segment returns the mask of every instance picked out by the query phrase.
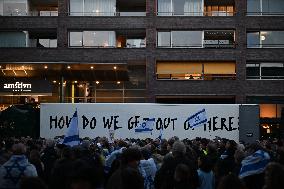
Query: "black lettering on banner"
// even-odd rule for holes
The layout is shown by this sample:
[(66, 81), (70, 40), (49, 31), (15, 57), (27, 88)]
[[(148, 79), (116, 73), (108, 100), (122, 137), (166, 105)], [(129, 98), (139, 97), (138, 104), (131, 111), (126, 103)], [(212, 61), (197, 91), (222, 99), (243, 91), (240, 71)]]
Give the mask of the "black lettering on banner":
[(221, 127), (223, 131), (223, 127), (224, 128), (228, 131), (226, 124), (226, 118), (221, 118)]
[(213, 127), (213, 131), (215, 131), (223, 128), (220, 127), (220, 128), (215, 127), (217, 126), (217, 121), (215, 120), (219, 117), (218, 116), (214, 116), (213, 119), (213, 125), (212, 123)]
[(88, 118), (84, 115), (82, 116), (83, 122), (83, 129), (84, 129), (88, 126), (89, 122)]
[(50, 129), (54, 128), (52, 127), (57, 128), (57, 117), (56, 115), (54, 119), (51, 115), (50, 118)]
[(163, 129), (163, 122), (161, 118), (157, 118), (156, 125), (156, 129), (159, 130)]
[(97, 122), (95, 117), (93, 117), (90, 122), (90, 127), (91, 129), (95, 129), (96, 125)]
[(173, 129), (174, 131), (175, 129), (175, 122), (177, 119), (178, 118), (173, 118), (172, 120), (171, 118)]
[(233, 123), (232, 119), (235, 117), (229, 117), (229, 127), (230, 131), (235, 130), (239, 129), (238, 128), (234, 128), (232, 127)]
[(118, 122), (117, 118), (120, 116), (114, 116), (114, 130), (116, 130), (121, 128), (123, 127), (119, 127), (117, 126)]
[(188, 120), (188, 118), (184, 123), (184, 128), (185, 130), (189, 130), (189, 128), (191, 128), (190, 124)]
[(137, 127), (138, 123), (139, 123), (138, 118), (141, 116), (134, 116), (134, 119), (136, 120), (132, 121), (133, 117), (130, 117), (128, 121), (128, 130), (130, 130)]
[(105, 119), (107, 118), (103, 117), (104, 128), (106, 128), (111, 129), (111, 128), (113, 121), (113, 117), (112, 115), (110, 119)]
[(68, 129), (71, 122), (71, 119), (73, 118), (68, 119), (68, 116), (66, 116), (66, 125)]
[(167, 129), (169, 126), (171, 121), (170, 118), (164, 118), (164, 129)]
[(61, 116), (58, 122), (58, 127), (61, 129), (63, 129), (65, 124), (65, 120), (63, 116)]

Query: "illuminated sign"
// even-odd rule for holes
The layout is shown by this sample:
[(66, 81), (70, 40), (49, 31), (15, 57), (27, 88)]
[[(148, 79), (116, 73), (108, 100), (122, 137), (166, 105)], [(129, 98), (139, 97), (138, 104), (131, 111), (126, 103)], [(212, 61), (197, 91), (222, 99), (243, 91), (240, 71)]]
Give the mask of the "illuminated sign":
[(12, 89), (13, 92), (31, 92), (32, 86), (32, 84), (30, 83), (18, 82), (14, 82), (16, 83), (4, 83), (4, 89)]
[(10, 78), (12, 79), (6, 78), (2, 80), (0, 80), (0, 94), (13, 95), (33, 94), (39, 94), (48, 95), (52, 95), (52, 86), (51, 82), (47, 80), (27, 79), (18, 79)]

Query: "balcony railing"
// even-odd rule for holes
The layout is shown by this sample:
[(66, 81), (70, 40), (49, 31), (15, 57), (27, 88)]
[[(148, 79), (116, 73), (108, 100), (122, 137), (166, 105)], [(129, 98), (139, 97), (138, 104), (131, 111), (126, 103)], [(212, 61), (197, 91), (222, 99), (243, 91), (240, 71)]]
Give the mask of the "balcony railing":
[(68, 12), (69, 16), (146, 16), (146, 12)]
[(280, 76), (279, 74), (279, 76), (275, 75), (271, 76), (247, 76), (247, 79), (250, 80), (284, 80), (284, 76)]
[(178, 77), (177, 74), (157, 74), (157, 79), (160, 80), (235, 80), (236, 78), (236, 74), (208, 74), (203, 73), (199, 74), (185, 74), (182, 76), (181, 76), (182, 74), (178, 74)]
[(284, 48), (284, 44), (247, 44), (247, 48)]
[(284, 12), (247, 12), (246, 15), (249, 16), (284, 16)]
[(202, 11), (204, 12), (184, 12), (183, 14), (179, 14), (174, 12), (157, 12), (157, 16), (234, 16), (235, 14), (235, 12), (221, 11), (216, 11), (206, 12)]
[(32, 11), (26, 12), (16, 11), (14, 12), (5, 13), (1, 16), (58, 16), (58, 11)]
[[(191, 44), (177, 45), (173, 44), (168, 46), (156, 46), (159, 48), (234, 48), (236, 47), (235, 43), (226, 44), (222, 42), (227, 40), (204, 40), (204, 43), (205, 44)], [(214, 43), (210, 43), (206, 42), (205, 41), (215, 41)]]

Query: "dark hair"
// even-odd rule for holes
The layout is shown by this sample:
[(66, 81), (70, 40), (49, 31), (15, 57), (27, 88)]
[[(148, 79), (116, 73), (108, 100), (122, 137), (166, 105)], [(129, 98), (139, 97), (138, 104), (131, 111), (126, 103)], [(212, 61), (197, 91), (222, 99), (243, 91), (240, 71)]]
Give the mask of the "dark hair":
[(124, 166), (128, 164), (129, 162), (136, 161), (140, 160), (142, 156), (140, 150), (137, 148), (129, 148), (127, 149), (126, 149), (122, 152), (121, 159), (122, 166)]
[(239, 178), (234, 174), (231, 174), (227, 175), (223, 177), (222, 178), (219, 183), (218, 189), (245, 189), (245, 186)]
[(20, 189), (47, 189), (47, 186), (46, 185), (40, 178), (36, 177), (23, 177), (20, 182)]
[(202, 154), (199, 158), (200, 163), (201, 163), (199, 167), (201, 170), (207, 173), (211, 171), (213, 167), (213, 164), (211, 160), (208, 156)]
[(144, 182), (143, 178), (138, 171), (138, 170), (135, 169), (130, 167), (125, 167), (127, 168), (122, 169), (121, 175), (123, 188), (126, 189), (143, 189), (144, 187)]
[(278, 163), (274, 162), (272, 162), (267, 165), (265, 173), (265, 184), (264, 189), (278, 189), (283, 188), (284, 182), (284, 166)]

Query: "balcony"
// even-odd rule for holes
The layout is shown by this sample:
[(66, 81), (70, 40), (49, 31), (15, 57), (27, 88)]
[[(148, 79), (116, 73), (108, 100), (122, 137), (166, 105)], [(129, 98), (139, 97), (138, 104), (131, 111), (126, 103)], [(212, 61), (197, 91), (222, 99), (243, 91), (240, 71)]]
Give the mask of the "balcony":
[(69, 47), (76, 48), (145, 48), (146, 46), (146, 32), (142, 30), (118, 30), (116, 31), (70, 31), (69, 34)]
[(56, 31), (52, 30), (46, 30), (44, 31), (15, 31), (3, 32), (5, 31), (0, 32), (0, 48), (56, 48), (57, 46), (57, 35)]
[(177, 0), (158, 0), (157, 11), (157, 16), (234, 16), (235, 12), (234, 11), (235, 4), (234, 6), (234, 0), (221, 1), (211, 0), (185, 0), (181, 1)]
[(160, 48), (235, 48), (235, 40), (234, 31), (232, 30), (207, 30), (205, 31), (164, 31), (158, 32), (157, 47)]
[(58, 16), (58, 4), (57, 0), (51, 0), (47, 1), (41, 0), (16, 0), (11, 2), (10, 0), (0, 0), (0, 16)]
[(132, 1), (126, 0), (95, 0), (91, 1), (83, 0), (70, 0), (69, 12), (69, 16), (146, 16), (146, 0), (130, 0)]

